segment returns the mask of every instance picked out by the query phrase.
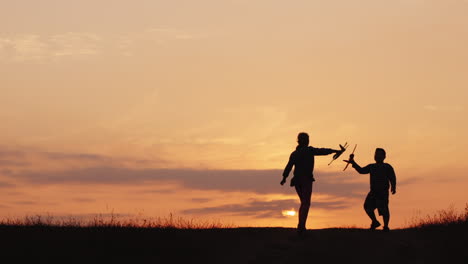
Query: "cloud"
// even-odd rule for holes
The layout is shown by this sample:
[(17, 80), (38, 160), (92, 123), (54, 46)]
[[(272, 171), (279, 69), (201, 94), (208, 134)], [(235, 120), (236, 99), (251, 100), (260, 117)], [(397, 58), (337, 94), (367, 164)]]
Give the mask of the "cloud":
[[(71, 184), (75, 185), (86, 184), (142, 185), (149, 184), (174, 183), (183, 188), (202, 190), (216, 190), (228, 192), (251, 192), (259, 194), (284, 194), (289, 186), (280, 186), (279, 182), (281, 178), (282, 170), (204, 170), (182, 169), (156, 169), (152, 168), (142, 169), (138, 169), (118, 167), (90, 167), (65, 170), (51, 171), (43, 171), (31, 170), (16, 172), (10, 172), (9, 176), (29, 184), (45, 185), (50, 184)], [(346, 175), (340, 175), (337, 173), (328, 173), (320, 172), (316, 175), (317, 180), (314, 186), (314, 193), (325, 194), (334, 196), (354, 198), (362, 196), (361, 193), (367, 191), (369, 185), (364, 182), (351, 182), (345, 179)]]
[(12, 167), (25, 169), (32, 168), (37, 169), (36, 164), (53, 164), (57, 165), (64, 164), (69, 167), (71, 164), (75, 164), (80, 167), (97, 165), (102, 166), (125, 166), (129, 165), (140, 166), (155, 166), (166, 162), (158, 158), (148, 159), (139, 159), (124, 157), (113, 157), (105, 155), (93, 153), (71, 153), (51, 151), (44, 151), (32, 148), (24, 147), (11, 148), (9, 147), (0, 145), (0, 163), (4, 168), (0, 173), (6, 174), (10, 174), (11, 170), (6, 169)]
[(63, 59), (78, 58), (89, 58), (105, 52), (117, 52), (121, 55), (130, 56), (139, 51), (149, 43), (162, 44), (175, 41), (182, 42), (191, 40), (201, 37), (181, 29), (170, 27), (152, 27), (135, 32), (114, 34), (98, 34), (90, 32), (65, 32), (58, 34), (50, 35), (29, 33), (27, 34), (14, 34), (6, 36), (0, 36), (0, 57), (6, 61), (25, 62), (31, 62), (54, 61)]
[(97, 154), (81, 153), (74, 153), (52, 152), (39, 152), (39, 154), (49, 159), (54, 160), (66, 160), (87, 161), (107, 161), (112, 159), (112, 158), (105, 156)]
[(126, 217), (130, 217), (135, 216), (135, 214), (125, 213), (90, 213), (86, 214), (77, 214), (59, 215), (55, 215), (55, 217), (59, 217), (67, 218), (71, 217), (76, 218), (82, 218), (86, 219), (91, 218), (107, 218)]
[[(20, 151), (3, 149), (1, 150), (0, 151), (0, 166), (9, 167), (14, 166), (18, 166), (22, 167), (30, 164), (25, 160), (26, 154), (26, 153)], [(0, 173), (8, 173), (8, 170), (4, 169), (0, 171)]]
[(1, 150), (0, 151), (0, 159), (5, 158), (21, 158), (25, 157), (26, 153), (23, 151), (13, 150), (9, 150), (4, 146), (0, 146)]
[(91, 203), (97, 201), (96, 199), (86, 198), (76, 198), (72, 199), (74, 202), (81, 203)]
[[(124, 158), (115, 158), (104, 155), (92, 153), (70, 153), (50, 151), (43, 151), (31, 148), (12, 148), (2, 147), (0, 153), (0, 161), (7, 160), (9, 165), (15, 164), (24, 166), (10, 168), (6, 167), (0, 171), (4, 182), (0, 182), (0, 187), (8, 188), (15, 186), (8, 183), (14, 180), (15, 184), (20, 185), (112, 185), (146, 186), (150, 189), (138, 191), (142, 193), (173, 193), (182, 189), (212, 191), (254, 193), (259, 195), (294, 193), (288, 183), (285, 187), (280, 185), (282, 170), (277, 169), (261, 170), (227, 170), (172, 168), (153, 168), (159, 164), (144, 162), (138, 159)], [(367, 177), (355, 177), (354, 171), (340, 172), (325, 172), (320, 170), (315, 172), (314, 194), (328, 195), (332, 197), (361, 198), (368, 189)]]
[(8, 160), (4, 160), (0, 159), (0, 166), (19, 166), (21, 167), (29, 165), (29, 163), (27, 162), (22, 161)]
[(102, 40), (98, 35), (89, 33), (68, 32), (66, 33), (52, 36), (49, 41), (53, 51), (53, 56), (59, 57), (68, 56), (81, 56), (94, 55), (99, 52), (99, 48), (98, 43)]
[[(82, 221), (81, 224), (86, 224), (93, 223), (95, 219), (96, 221), (103, 220), (103, 221), (108, 220), (122, 218), (134, 217), (135, 215), (136, 214), (124, 213), (91, 213), (75, 214), (71, 213), (73, 214), (50, 214), (49, 217), (52, 222), (56, 221), (60, 221), (57, 223), (62, 223), (62, 221), (68, 222), (67, 221), (67, 220), (74, 221), (72, 220)], [(33, 216), (33, 220), (34, 218), (36, 216)], [(47, 220), (47, 218), (43, 220)]]
[[(238, 216), (252, 216), (256, 218), (283, 218), (282, 210), (293, 208), (297, 208), (299, 205), (297, 199), (289, 199), (266, 201), (252, 199), (248, 203), (236, 204), (228, 204), (219, 206), (188, 209), (181, 211), (181, 213), (186, 214), (206, 215), (207, 214), (224, 214)], [(341, 200), (342, 201), (312, 201), (311, 207), (330, 210), (337, 210), (346, 208), (350, 205), (346, 202)]]
[(11, 188), (16, 186), (16, 185), (6, 182), (2, 181), (0, 181), (0, 188)]
[(33, 34), (19, 34), (7, 37), (0, 38), (0, 56), (17, 62), (36, 61), (55, 59), (62, 57), (79, 57), (95, 55), (99, 53), (101, 38), (95, 34), (83, 32), (68, 32), (66, 33), (53, 35), (49, 36)]
[(16, 201), (11, 203), (14, 203), (12, 204), (19, 205), (36, 205), (39, 203), (35, 201)]
[(47, 44), (41, 40), (40, 36), (31, 34), (27, 35), (23, 35), (17, 36), (9, 41), (10, 46), (9, 48), (14, 51), (14, 56), (16, 60), (36, 60), (41, 59), (46, 56)]
[(189, 200), (196, 203), (205, 203), (213, 201), (213, 199), (207, 198), (193, 198)]
[(40, 36), (32, 34), (25, 34), (23, 35), (16, 35), (11, 37), (5, 38), (0, 38), (0, 58), (4, 58), (13, 57), (17, 60), (21, 60), (27, 57), (31, 59), (42, 59), (44, 51), (47, 45), (40, 39)]
[(139, 191), (138, 193), (151, 194), (171, 194), (176, 192), (176, 190), (175, 189), (165, 188), (160, 189), (156, 188), (156, 189), (147, 190), (143, 191)]

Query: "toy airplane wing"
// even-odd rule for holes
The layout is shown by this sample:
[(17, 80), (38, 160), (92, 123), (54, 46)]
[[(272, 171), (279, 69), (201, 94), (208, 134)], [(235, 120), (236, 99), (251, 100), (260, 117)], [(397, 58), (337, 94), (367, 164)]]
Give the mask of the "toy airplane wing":
[[(343, 170), (344, 171), (347, 169), (350, 163), (351, 162), (348, 162)], [(354, 153), (357, 147), (357, 144), (356, 144), (351, 154), (355, 154)]]
[(344, 145), (339, 144), (341, 145), (339, 145), (341, 149), (341, 152), (335, 154), (332, 159), (330, 163), (329, 162), (328, 166), (332, 164), (333, 162), (334, 161), (340, 157), (342, 153), (344, 153), (346, 150), (348, 146), (348, 145), (347, 141)]

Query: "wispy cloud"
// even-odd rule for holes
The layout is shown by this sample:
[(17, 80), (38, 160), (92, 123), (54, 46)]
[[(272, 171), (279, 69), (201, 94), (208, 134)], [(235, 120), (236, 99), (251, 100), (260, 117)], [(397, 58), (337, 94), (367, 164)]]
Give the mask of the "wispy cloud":
[(47, 43), (41, 40), (40, 36), (31, 34), (29, 35), (23, 35), (17, 36), (11, 39), (7, 39), (3, 43), (7, 43), (4, 47), (8, 53), (9, 50), (14, 54), (11, 54), (15, 60), (21, 60), (19, 61), (28, 60), (38, 60), (44, 58), (46, 55), (48, 46)]
[(185, 41), (198, 38), (198, 36), (181, 29), (170, 27), (152, 27), (147, 29), (131, 33), (109, 34), (100, 34), (89, 32), (66, 32), (52, 35), (36, 34), (32, 33), (28, 34), (17, 34), (6, 36), (0, 36), (0, 58), (18, 62), (29, 62), (52, 61), (75, 58), (90, 58), (105, 52), (117, 52), (125, 56), (132, 56), (144, 46), (150, 43), (162, 44), (173, 41)]
[[(182, 210), (181, 213), (186, 214), (206, 215), (207, 214), (224, 214), (238, 216), (252, 216), (256, 218), (281, 218), (285, 217), (281, 213), (280, 209), (297, 208), (299, 202), (295, 199), (271, 200), (260, 200), (252, 199), (247, 203), (227, 204), (219, 206), (197, 208)], [(331, 210), (337, 210), (347, 208), (350, 204), (342, 199), (338, 201), (312, 201), (312, 207), (317, 208)]]
[[(247, 192), (261, 194), (283, 194), (289, 186), (285, 187), (279, 184), (281, 170), (205, 170), (183, 169), (162, 169), (152, 168), (140, 169), (117, 167), (91, 167), (66, 170), (49, 171), (27, 170), (16, 172), (12, 172), (8, 175), (27, 184), (45, 185), (52, 184), (65, 184), (70, 185), (91, 184), (138, 185), (167, 183), (168, 184), (176, 184), (182, 188), (201, 190), (214, 190), (228, 192)], [(368, 188), (367, 184), (363, 182), (351, 182), (344, 179), (334, 173), (327, 173), (319, 172), (318, 182), (314, 187), (317, 193), (343, 197), (360, 197)]]
[(110, 166), (123, 167), (132, 165), (137, 166), (152, 166), (164, 163), (162, 159), (154, 158), (150, 160), (148, 159), (138, 159), (127, 157), (113, 157), (105, 155), (93, 153), (62, 152), (56, 151), (47, 151), (26, 147), (9, 148), (9, 147), (0, 145), (0, 165), (4, 166), (3, 173), (6, 174), (11, 173), (11, 168), (21, 168), (26, 170), (30, 169), (34, 170), (41, 169), (36, 167), (37, 163), (43, 164), (61, 164), (66, 162), (67, 166), (74, 164), (81, 166), (79, 167), (94, 166)]
[(65, 33), (47, 36), (35, 34), (29, 34), (15, 35), (7, 37), (0, 37), (0, 57), (18, 62), (35, 61), (50, 60), (55, 60), (61, 57), (69, 57), (78, 58), (95, 55), (100, 52), (100, 44), (101, 38), (95, 34), (83, 32), (69, 32)]
[(16, 201), (12, 202), (12, 204), (19, 205), (35, 205), (39, 204), (38, 202), (30, 200), (24, 200), (22, 201)]
[(110, 212), (112, 213), (92, 213), (72, 214), (74, 213), (66, 214), (54, 214), (51, 219), (52, 220), (71, 220), (86, 221), (93, 220), (91, 221), (98, 220), (104, 220), (108, 219), (125, 218), (134, 217), (135, 215), (136, 214), (124, 213), (114, 213)]
[(50, 43), (53, 47), (52, 48), (53, 52), (53, 56), (59, 57), (68, 56), (83, 56), (94, 55), (99, 52), (99, 47), (98, 45), (101, 39), (98, 35), (89, 33), (68, 32), (64, 34), (55, 35), (50, 38)]
[(11, 188), (17, 186), (15, 185), (14, 184), (2, 181), (0, 181), (0, 188)]
[(69, 160), (86, 161), (90, 160), (95, 161), (100, 161), (102, 162), (107, 161), (112, 159), (113, 158), (107, 156), (95, 154), (83, 153), (73, 153), (53, 152), (42, 152), (38, 153), (50, 159), (55, 160)]
[(121, 55), (128, 56), (132, 56), (138, 53), (140, 48), (147, 45), (141, 45), (150, 43), (153, 45), (163, 45), (167, 43), (180, 42), (196, 39), (201, 36), (190, 33), (185, 30), (172, 27), (160, 27), (150, 27), (145, 30), (137, 32), (131, 33), (122, 34), (116, 38), (115, 42), (118, 49)]
[(78, 203), (92, 203), (96, 201), (96, 199), (86, 198), (75, 198), (71, 200)]
[(0, 166), (7, 166), (11, 167), (12, 166), (19, 167), (23, 167), (29, 165), (30, 163), (22, 161), (12, 160), (4, 160), (0, 159)]
[(189, 200), (196, 203), (205, 203), (210, 202), (214, 199), (206, 198), (193, 198)]

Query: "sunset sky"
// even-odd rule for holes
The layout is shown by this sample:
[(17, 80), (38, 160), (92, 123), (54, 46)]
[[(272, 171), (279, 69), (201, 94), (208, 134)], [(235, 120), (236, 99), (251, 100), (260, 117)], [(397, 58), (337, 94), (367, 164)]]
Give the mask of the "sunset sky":
[[(298, 209), (298, 198), (293, 188), (280, 185), (282, 170), (295, 147), (297, 133), (303, 131), (310, 133), (312, 146), (336, 148), (347, 141), (352, 146), (358, 144), (355, 161), (363, 165), (373, 162), (374, 149), (381, 146), (387, 150), (387, 161), (396, 169), (398, 193), (390, 198), (391, 227), (404, 227), (412, 218), (452, 206), (461, 210), (468, 201), (468, 121), (468, 0), (299, 0), (295, 1), (265, 0), (132, 0), (0, 0), (0, 218), (40, 214), (44, 215), (85, 217), (113, 212), (124, 217), (165, 217), (171, 214), (189, 219), (215, 220), (240, 226), (295, 226), (298, 218), (282, 214), (283, 210)], [(342, 159), (328, 166), (332, 156), (316, 157), (315, 182), (308, 228), (348, 226), (368, 227), (369, 221), (361, 206), (369, 187), (369, 175), (359, 175), (351, 168), (344, 172)]]

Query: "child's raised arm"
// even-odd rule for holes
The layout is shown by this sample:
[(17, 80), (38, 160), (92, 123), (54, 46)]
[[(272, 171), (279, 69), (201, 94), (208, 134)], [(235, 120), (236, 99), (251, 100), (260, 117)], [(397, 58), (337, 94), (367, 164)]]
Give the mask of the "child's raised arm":
[(370, 173), (370, 169), (369, 165), (365, 166), (366, 167), (361, 167), (355, 162), (354, 158), (354, 154), (351, 154), (349, 158), (349, 160), (344, 160), (344, 162), (351, 163), (353, 167), (358, 173), (362, 174), (366, 174)]

